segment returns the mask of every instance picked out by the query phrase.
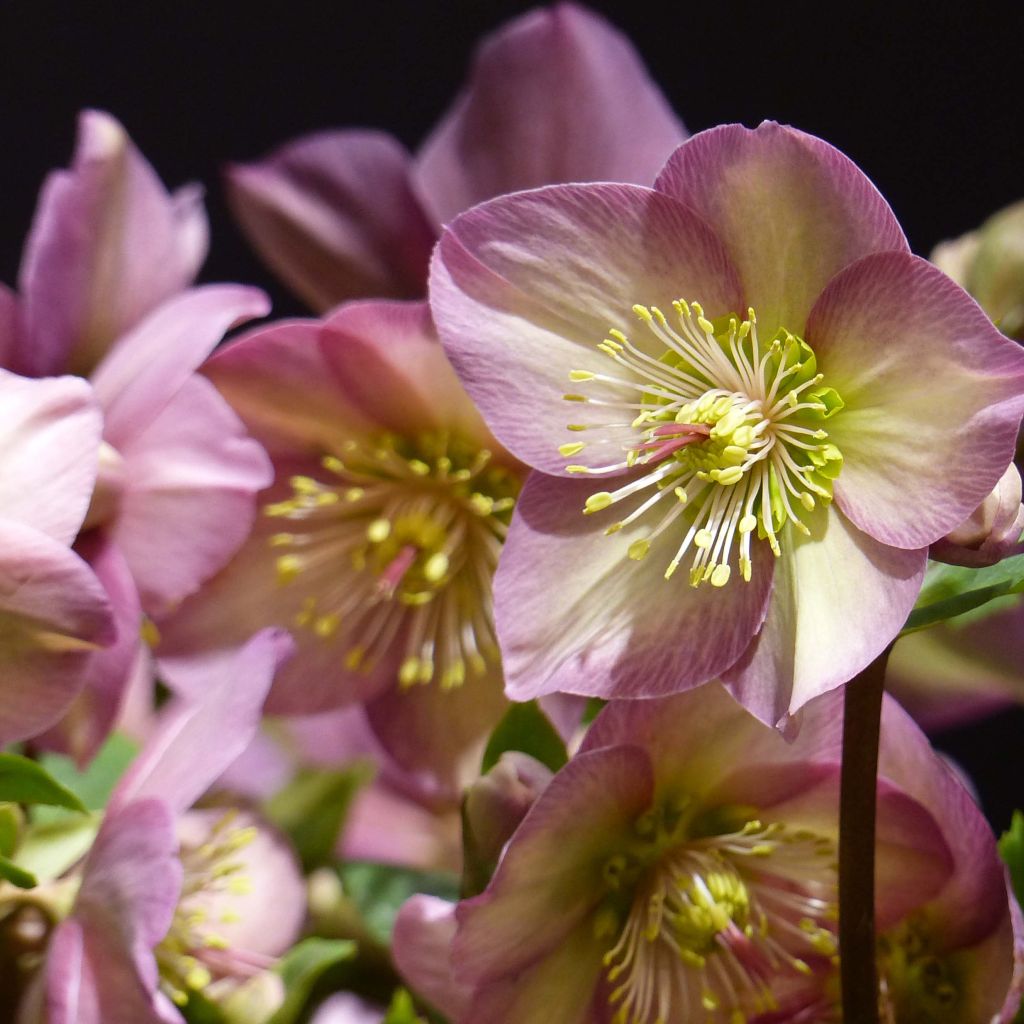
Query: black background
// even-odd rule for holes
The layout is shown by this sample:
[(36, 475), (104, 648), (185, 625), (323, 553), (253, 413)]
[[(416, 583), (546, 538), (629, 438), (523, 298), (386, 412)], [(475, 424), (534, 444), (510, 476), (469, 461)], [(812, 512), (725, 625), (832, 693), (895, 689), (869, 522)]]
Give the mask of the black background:
[[(0, 13), (0, 280), (12, 284), (39, 185), (46, 171), (69, 161), (77, 109), (103, 107), (118, 116), (169, 186), (197, 179), (207, 184), (213, 241), (203, 280), (244, 280), (269, 289), (279, 315), (302, 311), (250, 255), (226, 213), (219, 186), (219, 167), (227, 160), (250, 160), (297, 134), (321, 128), (359, 125), (384, 128), (414, 148), (441, 115), (463, 79), (474, 40), (530, 4), (449, 2), (195, 3), (187, 2), (59, 3), (6, 1)], [(918, 5), (705, 3), (665, 4), (676, 12), (668, 16), (641, 2), (595, 5), (630, 36), (691, 132), (730, 120), (753, 125), (768, 116), (825, 137), (859, 163), (893, 205), (916, 251), (926, 256), (935, 242), (973, 228), (996, 209), (1024, 195), (1021, 136), (1024, 131), (1024, 93), (1020, 74), (1024, 9), (1003, 18), (981, 5)], [(945, 734), (939, 742), (973, 774), (994, 826), (1004, 828), (1014, 803), (1024, 803), (1024, 714), (1014, 713), (978, 726)]]

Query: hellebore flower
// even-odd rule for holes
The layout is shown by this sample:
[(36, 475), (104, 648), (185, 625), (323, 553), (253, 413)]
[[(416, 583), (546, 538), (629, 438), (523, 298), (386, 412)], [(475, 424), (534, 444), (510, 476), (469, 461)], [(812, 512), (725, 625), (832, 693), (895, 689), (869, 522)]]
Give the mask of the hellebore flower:
[(229, 653), (255, 626), (277, 624), (294, 630), (298, 653), (279, 673), (266, 708), (270, 714), (306, 714), (367, 700), (371, 725), (388, 752), (407, 770), (431, 769), (456, 789), (466, 752), (480, 744), (505, 708), (491, 614), (491, 579), (520, 482), (520, 467), (490, 436), (447, 362), (432, 330), (425, 304), (365, 303), (345, 307), (327, 320), (285, 322), (255, 331), (218, 352), (205, 371), (271, 455), (276, 476), (252, 536), (226, 569), (160, 627), (163, 639), (157, 650), (166, 677), (178, 690), (189, 691), (192, 672)]
[(333, 994), (320, 1006), (311, 1020), (311, 1024), (383, 1024), (385, 1017), (385, 1010), (372, 1006), (352, 993), (346, 992)]
[(398, 141), (381, 132), (353, 130), (318, 133), (289, 143), (262, 162), (234, 166), (227, 172), (228, 193), (238, 220), (268, 265), (313, 308), (323, 312), (344, 300), (363, 297), (420, 298), (425, 295), (429, 255), (442, 224), (475, 203), (503, 193), (563, 181), (618, 180), (649, 184), (669, 153), (687, 134), (646, 72), (629, 42), (599, 17), (576, 5), (564, 3), (527, 13), (486, 39), (478, 49), (468, 85), (413, 160)]
[(959, 525), (993, 488), (1010, 461), (1024, 397), (1024, 354), (1000, 335), (969, 296), (928, 263), (911, 255), (892, 212), (860, 171), (830, 145), (792, 129), (767, 122), (755, 130), (725, 125), (680, 145), (651, 189), (607, 184), (553, 187), (492, 200), (457, 218), (441, 240), (431, 282), (434, 319), (453, 365), (499, 440), (534, 469), (518, 505), (495, 584), (497, 624), (510, 695), (520, 700), (558, 690), (627, 698), (676, 692), (719, 675), (760, 718), (774, 724), (866, 666), (895, 636), (918, 594), (929, 545)]
[(104, 415), (99, 477), (77, 550), (93, 565), (112, 602), (118, 622), (119, 642), (94, 658), (81, 700), (43, 742), (88, 759), (110, 731), (128, 675), (143, 653), (139, 633), (143, 615), (158, 619), (223, 565), (246, 537), (255, 513), (255, 494), (270, 478), (266, 458), (213, 387), (194, 372), (231, 326), (267, 312), (267, 298), (258, 290), (235, 285), (188, 288), (206, 252), (206, 225), (199, 188), (191, 186), (169, 195), (119, 123), (106, 114), (88, 110), (81, 115), (73, 167), (52, 173), (44, 185), (22, 260), (17, 298), (7, 291), (0, 298), (9, 315), (0, 317), (1, 350), (8, 366), (34, 376), (68, 371), (90, 378)]
[[(840, 697), (829, 695), (806, 708), (807, 725), (792, 744), (748, 714), (715, 684), (693, 692), (653, 701), (613, 703), (600, 714), (578, 753), (543, 792), (510, 840), (492, 881), (480, 896), (460, 902), (453, 918), (440, 901), (418, 896), (400, 914), (395, 937), (395, 960), (409, 981), (459, 1022), (594, 1024), (669, 1024), (676, 1021), (759, 1022), (821, 990), (836, 969), (836, 846), (842, 714)], [(949, 1005), (965, 1013), (940, 1019), (982, 1023), (1004, 1003), (1014, 968), (1010, 905), (993, 838), (976, 807), (906, 716), (890, 700), (882, 735), (884, 770), (879, 780), (876, 898), (882, 964), (890, 991), (916, 998), (935, 978), (954, 987)], [(925, 951), (935, 962), (923, 971)]]

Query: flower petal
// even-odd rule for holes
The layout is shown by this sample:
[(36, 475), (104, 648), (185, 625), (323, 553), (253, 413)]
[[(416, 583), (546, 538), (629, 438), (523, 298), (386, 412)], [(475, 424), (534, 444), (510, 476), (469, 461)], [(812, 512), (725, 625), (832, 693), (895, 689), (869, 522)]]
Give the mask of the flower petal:
[[(719, 241), (690, 209), (659, 193), (629, 185), (558, 186), (496, 199), (461, 216), (445, 232), (432, 265), (431, 304), (439, 335), (460, 378), (497, 438), (525, 463), (549, 473), (565, 474), (565, 462), (557, 447), (568, 438), (567, 422), (600, 423), (610, 418), (599, 406), (562, 401), (572, 370), (607, 373), (610, 361), (597, 348), (612, 327), (626, 332), (637, 346), (659, 359), (665, 349), (631, 311), (636, 303), (671, 309), (671, 302), (681, 297), (701, 301), (711, 317), (746, 308), (738, 279)], [(591, 382), (587, 397), (635, 402), (638, 394), (629, 386)]]
[(722, 675), (738, 701), (769, 725), (780, 724), (812, 698), (846, 682), (869, 664), (894, 638), (903, 625), (919, 593), (927, 559), (925, 550), (904, 550), (881, 544), (855, 527), (835, 508), (820, 508), (804, 517), (812, 535), (803, 538), (791, 530), (776, 568), (768, 614), (758, 636), (743, 658)]
[(191, 290), (164, 303), (133, 330), (121, 338), (90, 378), (105, 413), (104, 439), (118, 449), (151, 423), (219, 342), (228, 329), (251, 318), (265, 315), (269, 310), (268, 298), (258, 289), (237, 285), (209, 285)]
[(561, 182), (618, 181), (649, 185), (673, 149), (687, 134), (650, 78), (631, 43), (602, 18), (573, 4), (560, 4), (548, 9), (531, 11), (483, 41), (476, 54), (468, 86), (422, 148), (417, 160), (416, 179), (437, 222), (442, 224), (482, 200), (507, 193)]
[(771, 557), (756, 545), (752, 583), (736, 580), (725, 587), (691, 587), (683, 570), (668, 581), (663, 575), (681, 540), (675, 530), (666, 530), (640, 563), (626, 557), (631, 542), (648, 532), (631, 525), (610, 536), (603, 536), (609, 522), (604, 514), (582, 515), (583, 504), (595, 485), (534, 474), (529, 477), (517, 507), (494, 582), (496, 624), (502, 651), (508, 694), (517, 701), (556, 691), (614, 698), (663, 696), (704, 683), (729, 667), (742, 655), (764, 618), (772, 577)]
[(20, 342), (22, 334), (21, 311), (17, 296), (6, 286), (0, 283), (0, 365), (7, 366), (14, 365), (15, 353)]
[(396, 918), (392, 942), (392, 952), (398, 971), (417, 993), (450, 1018), (460, 1019), (468, 1000), (469, 993), (454, 980), (451, 958), (451, 950), (456, 931), (455, 904), (431, 895), (416, 894), (403, 903)]
[(113, 341), (132, 328), (160, 303), (189, 286), (206, 254), (207, 227), (199, 190), (191, 189), (169, 196), (151, 167), (132, 144), (123, 127), (107, 113), (88, 110), (80, 115), (75, 156), (70, 170), (53, 172), (45, 183), (24, 254), (20, 277), (25, 317), (24, 345), (15, 366), (33, 377), (69, 370), (87, 376)]
[(839, 151), (814, 136), (768, 121), (751, 131), (740, 125), (724, 125), (696, 135), (672, 154), (654, 187), (687, 204), (702, 215), (721, 238), (741, 277), (749, 304), (755, 309), (763, 335), (770, 338), (780, 325), (800, 335), (816, 297), (834, 273), (868, 253), (887, 250), (909, 251), (907, 242), (889, 206), (859, 168)]
[(238, 418), (209, 381), (197, 376), (188, 379), (140, 435), (132, 437), (119, 451), (124, 461), (126, 484), (111, 533), (131, 566), (145, 611), (154, 616), (163, 614), (194, 591), (228, 561), (249, 534), (256, 514), (256, 493), (271, 483), (272, 469), (263, 449), (247, 436)]
[(958, 527), (993, 489), (1011, 461), (1024, 402), (1024, 353), (995, 329), (980, 308), (959, 287), (925, 261), (908, 254), (890, 253), (867, 257), (835, 278), (817, 301), (807, 324), (807, 342), (813, 347), (826, 382), (841, 394), (846, 408), (829, 420), (828, 434), (844, 455), (843, 469), (833, 488), (837, 503), (856, 525), (882, 542), (906, 548), (924, 547)]
[(398, 141), (380, 132), (348, 130), (313, 134), (294, 140), (258, 163), (234, 165), (227, 170), (228, 196), (235, 216), (263, 259), (310, 307), (322, 312), (345, 300), (372, 296), (418, 298), (424, 294), (429, 255), (436, 235), (409, 181), (411, 158)]

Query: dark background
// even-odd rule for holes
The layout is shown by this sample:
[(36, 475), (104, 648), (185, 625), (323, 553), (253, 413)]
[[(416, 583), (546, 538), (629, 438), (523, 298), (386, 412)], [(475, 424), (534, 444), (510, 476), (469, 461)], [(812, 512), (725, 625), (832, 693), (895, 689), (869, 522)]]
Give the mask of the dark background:
[[(269, 289), (279, 314), (302, 311), (250, 254), (226, 213), (219, 185), (219, 168), (225, 160), (250, 160), (295, 135), (320, 128), (361, 125), (389, 129), (411, 148), (424, 138), (462, 83), (474, 39), (530, 5), (462, 0), (439, 2), (229, 3), (223, 2), (59, 3), (7, 0), (0, 13), (0, 280), (12, 284), (40, 182), (46, 172), (70, 159), (76, 111), (85, 105), (105, 108), (118, 116), (169, 186), (197, 179), (207, 184), (213, 241), (203, 279), (250, 281)], [(893, 205), (916, 251), (926, 256), (935, 243), (974, 227), (996, 209), (1024, 195), (1021, 135), (1024, 130), (1024, 92), (1020, 76), (1024, 10), (1002, 18), (978, 5), (834, 4), (705, 3), (676, 4), (677, 14), (667, 18), (645, 3), (594, 4), (630, 36), (691, 132), (730, 120), (753, 125), (767, 116), (821, 135), (859, 163)], [(942, 736), (939, 743), (971, 771), (995, 827), (1005, 827), (1012, 807), (1024, 801), (1024, 714), (1016, 713)]]

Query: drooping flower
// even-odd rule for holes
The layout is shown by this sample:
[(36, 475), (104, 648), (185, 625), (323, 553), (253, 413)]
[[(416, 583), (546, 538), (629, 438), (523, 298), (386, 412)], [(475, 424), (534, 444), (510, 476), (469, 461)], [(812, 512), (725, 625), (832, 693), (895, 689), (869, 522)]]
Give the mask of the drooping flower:
[(257, 331), (227, 346), (212, 359), (205, 371), (271, 455), (276, 473), (252, 536), (229, 566), (164, 624), (157, 652), (170, 683), (183, 691), (211, 659), (226, 657), (254, 626), (276, 624), (294, 630), (298, 653), (279, 673), (266, 708), (270, 713), (307, 714), (365, 700), (372, 727), (390, 754), (407, 770), (430, 769), (455, 792), (460, 777), (504, 707), (491, 613), (491, 579), (520, 482), (520, 468), (490, 436), (448, 364), (432, 330), (425, 304), (366, 303), (347, 306), (325, 321), (286, 322)]
[(678, 147), (651, 190), (621, 184), (554, 187), (497, 199), (456, 218), (440, 243), (431, 284), (434, 317), (451, 360), (497, 438), (536, 470), (521, 497), (496, 581), (496, 616), (510, 695), (523, 699), (559, 689), (617, 697), (654, 696), (722, 677), (761, 719), (776, 723), (866, 666), (898, 632), (918, 593), (928, 545), (959, 525), (993, 488), (1010, 461), (1024, 394), (1024, 357), (944, 275), (911, 254), (891, 211), (861, 172), (831, 146), (795, 130), (768, 123), (753, 131), (730, 125), (703, 133)]
[(378, 131), (350, 130), (319, 133), (295, 140), (259, 163), (236, 165), (228, 171), (229, 196), (239, 221), (267, 263), (313, 308), (322, 312), (345, 300), (360, 297), (423, 298), (430, 252), (442, 224), (473, 204), (503, 193), (563, 181), (618, 180), (649, 184), (669, 153), (687, 134), (646, 72), (629, 42), (599, 17), (574, 4), (560, 3), (549, 9), (530, 11), (481, 43), (467, 86), (413, 160), (398, 141)]

